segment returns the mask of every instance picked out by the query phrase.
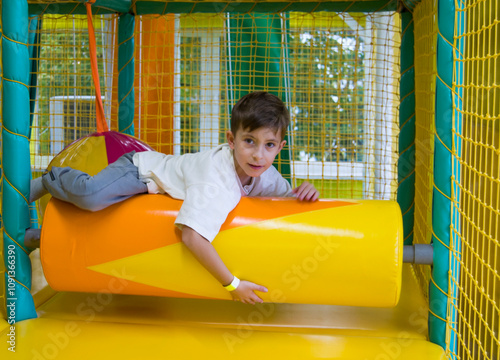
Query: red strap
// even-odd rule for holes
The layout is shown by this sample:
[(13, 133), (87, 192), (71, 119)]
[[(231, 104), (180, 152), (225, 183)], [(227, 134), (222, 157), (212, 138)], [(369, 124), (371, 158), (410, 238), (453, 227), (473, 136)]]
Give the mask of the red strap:
[(95, 2), (95, 0), (89, 0), (86, 4), (88, 26), (90, 55), (92, 74), (93, 79), (95, 88), (96, 100), (96, 123), (98, 132), (102, 132), (109, 131), (107, 124), (105, 120), (104, 111), (103, 105), (101, 97), (100, 85), (98, 69), (97, 60), (97, 56), (95, 36), (94, 29), (92, 21), (92, 17), (91, 4)]

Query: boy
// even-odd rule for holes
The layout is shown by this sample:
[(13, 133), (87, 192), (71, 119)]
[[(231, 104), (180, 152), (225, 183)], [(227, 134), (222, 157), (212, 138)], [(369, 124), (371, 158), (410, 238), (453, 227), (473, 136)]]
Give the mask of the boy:
[(231, 130), (227, 132), (227, 143), (207, 151), (179, 156), (167, 155), (155, 152), (128, 153), (93, 177), (80, 171), (68, 168), (54, 168), (32, 183), (32, 201), (49, 191), (53, 196), (87, 210), (96, 211), (140, 193), (166, 194), (184, 201), (175, 222), (182, 230), (182, 241), (199, 261), (231, 294), (234, 300), (250, 304), (262, 301), (254, 291), (268, 292), (266, 288), (248, 281), (241, 281), (231, 274), (211, 243), (229, 214), (238, 203), (242, 196), (296, 196), (298, 200), (314, 201), (318, 199), (318, 191), (311, 184), (304, 182), (294, 190), (272, 165), (273, 161), (285, 144), (284, 138), (289, 122), (289, 113), (282, 101), (277, 97), (266, 92), (255, 92), (242, 97), (234, 107), (231, 116)]

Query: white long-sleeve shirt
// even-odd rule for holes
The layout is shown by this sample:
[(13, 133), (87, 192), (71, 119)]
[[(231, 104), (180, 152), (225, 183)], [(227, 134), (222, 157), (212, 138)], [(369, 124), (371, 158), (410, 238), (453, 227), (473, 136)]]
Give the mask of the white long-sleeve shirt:
[(139, 178), (147, 184), (148, 192), (153, 194), (166, 193), (176, 199), (184, 200), (175, 222), (178, 227), (184, 225), (193, 229), (208, 240), (212, 241), (218, 233), (227, 216), (235, 207), (243, 196), (290, 196), (291, 188), (289, 184), (273, 166), (266, 170), (260, 177), (252, 178), (250, 185), (242, 186), (236, 172), (234, 164), (233, 153), (228, 144), (223, 144), (213, 149), (192, 154), (176, 155), (167, 155), (156, 152), (139, 152), (134, 155), (133, 161), (139, 170)]

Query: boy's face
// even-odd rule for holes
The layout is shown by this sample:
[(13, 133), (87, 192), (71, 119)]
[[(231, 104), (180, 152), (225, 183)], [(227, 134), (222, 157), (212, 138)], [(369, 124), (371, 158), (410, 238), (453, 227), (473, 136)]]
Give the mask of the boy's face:
[(247, 185), (252, 177), (258, 177), (271, 166), (275, 158), (287, 141), (281, 141), (281, 130), (275, 133), (273, 129), (264, 127), (259, 128), (252, 131), (244, 130), (240, 128), (234, 135), (231, 131), (227, 131), (227, 137), (228, 143), (233, 152), (236, 171), (241, 181), (242, 185)]

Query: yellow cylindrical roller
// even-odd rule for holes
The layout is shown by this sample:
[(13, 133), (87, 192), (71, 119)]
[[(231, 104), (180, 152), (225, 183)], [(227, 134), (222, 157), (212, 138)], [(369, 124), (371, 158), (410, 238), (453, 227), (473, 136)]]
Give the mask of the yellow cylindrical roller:
[[(268, 287), (269, 293), (258, 293), (265, 301), (299, 303), (386, 307), (395, 306), (399, 298), (401, 282), (403, 238), (401, 212), (396, 202), (368, 200), (364, 201), (322, 200), (312, 203), (298, 201), (292, 198), (243, 198), (229, 216), (212, 244), (234, 276)], [(43, 224), (41, 248), (42, 262), (47, 280), (55, 290), (121, 293), (145, 295), (231, 299), (230, 295), (198, 262), (180, 241), (181, 232), (173, 224), (182, 202), (163, 195), (140, 195), (93, 214), (56, 199), (51, 200), (47, 208)]]

